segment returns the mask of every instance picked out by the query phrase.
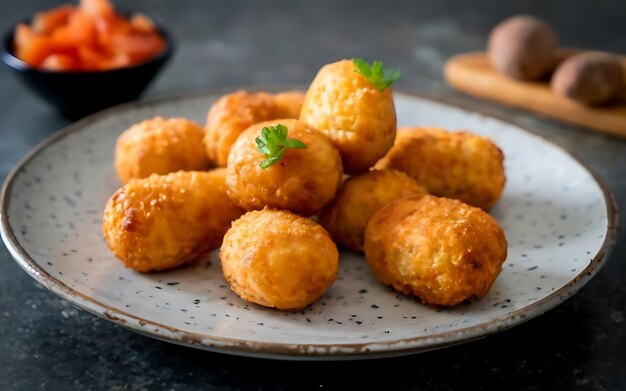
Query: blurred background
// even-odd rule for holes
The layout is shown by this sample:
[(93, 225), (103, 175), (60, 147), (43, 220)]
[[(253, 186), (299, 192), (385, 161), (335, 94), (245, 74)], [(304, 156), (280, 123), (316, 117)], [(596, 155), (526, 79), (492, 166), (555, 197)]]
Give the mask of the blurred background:
[[(411, 388), (448, 389), (452, 388), (563, 389), (626, 389), (626, 288), (625, 241), (620, 239), (606, 268), (574, 298), (547, 314), (512, 330), (455, 348), (398, 359), (347, 363), (287, 363), (237, 358), (178, 347), (139, 336), (76, 309), (37, 285), (12, 260), (2, 245), (0, 249), (0, 389), (210, 389), (228, 385), (234, 389), (338, 389)], [(487, 36), (494, 24), (519, 12), (538, 16), (554, 26), (563, 46), (603, 50), (626, 54), (626, 3), (622, 0), (578, 1), (514, 0), (330, 1), (286, 1), (126, 0), (114, 4), (153, 15), (170, 30), (178, 45), (173, 59), (146, 92), (145, 96), (209, 88), (275, 84), (303, 86), (310, 82), (321, 65), (341, 58), (360, 57), (379, 60), (404, 72), (394, 89), (429, 95), (508, 119), (568, 148), (604, 177), (622, 205), (626, 200), (625, 141), (465, 96), (447, 87), (442, 78), (442, 65), (452, 54), (484, 49)], [(0, 72), (0, 179), (32, 147), (69, 122), (23, 87), (4, 66)], [(5, 31), (34, 12), (62, 4), (53, 0), (30, 1), (1, 1), (0, 24)]]
[[(155, 0), (127, 0), (113, 2), (125, 8), (146, 12), (162, 21), (177, 39), (178, 51), (168, 70), (152, 85), (151, 94), (224, 85), (308, 83), (322, 64), (343, 58), (357, 57), (379, 59), (405, 71), (398, 87), (435, 91), (444, 88), (441, 76), (442, 65), (448, 57), (460, 52), (484, 49), (487, 35), (493, 26), (506, 17), (520, 13), (527, 13), (543, 18), (555, 28), (564, 46), (590, 48), (618, 52), (626, 51), (623, 30), (626, 9), (622, 1), (540, 1), (521, 0), (509, 1), (479, 0), (470, 2), (449, 0), (395, 1), (384, 2), (372, 0), (346, 1), (220, 1), (192, 0), (179, 1)], [(64, 1), (43, 0), (35, 1), (4, 2), (1, 6), (3, 26), (6, 30), (11, 23), (28, 17), (35, 11), (59, 5)], [(10, 83), (11, 92), (21, 92), (19, 87)]]

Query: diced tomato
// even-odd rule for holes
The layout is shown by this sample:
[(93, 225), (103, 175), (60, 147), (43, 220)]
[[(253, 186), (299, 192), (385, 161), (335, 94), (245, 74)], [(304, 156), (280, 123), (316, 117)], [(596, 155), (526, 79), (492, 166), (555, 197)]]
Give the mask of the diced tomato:
[(130, 58), (127, 54), (121, 53), (117, 53), (113, 55), (113, 56), (106, 60), (101, 62), (99, 65), (101, 70), (108, 70), (122, 68), (130, 66), (132, 62)]
[(130, 24), (136, 32), (147, 33), (153, 33), (156, 29), (154, 23), (150, 18), (145, 15), (140, 13), (135, 13), (130, 20)]
[(19, 23), (16, 28), (14, 37), (14, 41), (16, 49), (28, 44), (32, 39), (36, 37), (35, 33), (30, 26), (26, 25), (27, 24)]
[(35, 36), (27, 42), (27, 43), (16, 48), (16, 53), (18, 57), (29, 65), (37, 67), (41, 65), (45, 58), (54, 53), (55, 47), (52, 41), (49, 37), (41, 36)]
[(83, 69), (88, 70), (100, 70), (100, 64), (108, 59), (111, 55), (98, 48), (90, 46), (82, 46), (78, 48), (78, 53)]
[(132, 59), (133, 63), (140, 63), (150, 58), (163, 51), (165, 44), (163, 40), (159, 35), (153, 34), (133, 34), (129, 35), (124, 35), (116, 36), (113, 47), (115, 51), (118, 51), (127, 54)]
[(71, 16), (69, 24), (60, 27), (55, 30), (52, 35), (52, 40), (58, 51), (76, 50), (77, 47), (86, 45), (90, 46), (96, 43), (97, 34), (93, 22), (89, 16), (81, 12), (77, 11)]
[(118, 52), (118, 53), (107, 52), (100, 49), (85, 47), (81, 47), (79, 50), (79, 54), (84, 68), (88, 70), (108, 70), (126, 67), (131, 65), (131, 59), (127, 54)]
[(63, 50), (66, 49), (70, 49), (75, 46), (75, 42), (70, 29), (69, 26), (63, 26), (56, 29), (52, 34), (51, 39), (57, 49)]
[(81, 70), (100, 70), (120, 68), (143, 62), (163, 51), (166, 45), (164, 39), (158, 32), (152, 20), (142, 14), (136, 14), (130, 20), (121, 15), (116, 14), (110, 0), (80, 0), (79, 7), (65, 5), (34, 15), (32, 27), (22, 23), (16, 27), (14, 41), (15, 50), (18, 57), (32, 66), (41, 66), (47, 69), (58, 71)]
[(109, 0), (80, 0), (79, 7), (82, 10), (90, 16), (94, 22), (99, 38), (103, 35), (108, 34), (115, 22), (117, 16), (113, 7)]
[(132, 32), (132, 28), (128, 20), (120, 17), (116, 17), (111, 23), (105, 24), (107, 25), (102, 24), (98, 30), (98, 40), (100, 45), (107, 47), (111, 47), (116, 36), (129, 34)]
[(78, 46), (85, 45), (92, 45), (96, 43), (97, 37), (97, 33), (94, 20), (85, 12), (81, 10), (76, 10), (70, 18), (68, 26), (70, 37), (74, 45)]
[(36, 13), (32, 22), (32, 27), (35, 32), (39, 34), (51, 34), (56, 29), (67, 24), (72, 13), (75, 7), (65, 4), (47, 11)]
[(45, 58), (41, 65), (42, 68), (53, 71), (71, 71), (76, 70), (80, 68), (80, 63), (79, 59), (74, 56), (66, 54), (52, 54)]
[(94, 19), (101, 19), (107, 21), (112, 21), (115, 17), (115, 11), (112, 5), (109, 0), (80, 0), (79, 8), (84, 11)]

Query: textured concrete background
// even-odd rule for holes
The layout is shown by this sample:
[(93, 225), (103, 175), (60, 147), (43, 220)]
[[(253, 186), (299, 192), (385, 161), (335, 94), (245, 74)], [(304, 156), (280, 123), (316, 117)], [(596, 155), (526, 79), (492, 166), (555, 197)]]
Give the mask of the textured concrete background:
[[(321, 363), (279, 362), (239, 358), (187, 349), (139, 336), (70, 306), (33, 282), (12, 260), (4, 247), (0, 245), (0, 389), (89, 389), (343, 389), (410, 388), (447, 390), (452, 388), (557, 389), (626, 389), (626, 237), (622, 233), (608, 265), (578, 295), (549, 313), (513, 329), (463, 346), (403, 358), (357, 362)], [(626, 141), (592, 133), (458, 94), (446, 87), (440, 74), (444, 60), (455, 53), (483, 48), (486, 35), (496, 22), (520, 11), (543, 17), (555, 26), (564, 45), (626, 52), (626, 7), (623, 0), (607, 1), (430, 1), (189, 1), (123, 1), (127, 8), (147, 10), (160, 17), (178, 39), (178, 54), (146, 95), (219, 86), (308, 83), (322, 64), (344, 57), (378, 58), (405, 71), (397, 89), (433, 94), (487, 113), (503, 116), (567, 147), (606, 179), (620, 204), (626, 204)], [(23, 88), (4, 67), (0, 72), (0, 178), (4, 178), (16, 161), (38, 142), (68, 123)], [(4, 29), (33, 12), (60, 3), (55, 1), (4, 1), (0, 3), (0, 26)]]

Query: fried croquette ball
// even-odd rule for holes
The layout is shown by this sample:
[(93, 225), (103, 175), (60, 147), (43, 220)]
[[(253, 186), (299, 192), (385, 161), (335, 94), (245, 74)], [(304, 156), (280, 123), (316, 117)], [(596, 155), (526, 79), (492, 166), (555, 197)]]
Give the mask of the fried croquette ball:
[(203, 129), (195, 123), (183, 118), (177, 118), (165, 119), (161, 117), (156, 117), (134, 125), (120, 135), (117, 141), (115, 152), (115, 166), (119, 177), (122, 183), (126, 183), (132, 179), (144, 178), (154, 174), (166, 174), (182, 170), (188, 171), (197, 170), (204, 170), (210, 168), (210, 163), (202, 144), (204, 133)]
[(472, 297), (481, 298), (487, 293), (499, 273), (507, 255), (507, 243), (504, 233), (496, 221), (484, 211), (456, 200), (425, 195), (411, 197), (396, 201), (381, 208), (368, 223), (365, 236), (365, 254), (367, 262), (380, 282), (406, 294), (418, 296), (425, 304), (440, 306), (452, 306)]
[(141, 272), (156, 271), (169, 269), (199, 260), (211, 250), (218, 248), (231, 222), (241, 216), (244, 211), (234, 205), (226, 194), (225, 169), (219, 169), (207, 172), (178, 172), (163, 176), (155, 175), (142, 179), (133, 180), (118, 190), (109, 200), (105, 209), (103, 219), (103, 231), (105, 240), (109, 247), (125, 266)]
[(396, 132), (396, 114), (391, 87), (381, 91), (375, 87), (363, 76), (355, 71), (356, 67), (350, 59), (322, 66), (306, 93), (300, 116), (300, 120), (329, 136), (342, 155), (345, 173), (352, 175), (364, 172), (374, 165), (393, 145)]
[[(298, 120), (284, 119), (256, 124), (244, 131), (233, 146), (228, 158), (227, 173), (228, 194), (234, 203), (247, 210), (261, 209), (265, 207), (288, 210), (301, 215), (308, 216), (316, 213), (335, 196), (343, 176), (340, 154), (327, 137)], [(261, 135), (262, 128), (275, 126), (279, 124), (284, 125), (288, 130), (288, 137), (302, 141), (306, 145), (306, 149), (287, 149), (281, 160), (267, 168), (261, 168), (260, 164), (267, 157), (257, 150), (255, 138)]]
[(311, 220), (286, 211), (264, 209), (247, 213), (235, 222), (225, 235), (220, 254), (223, 273), (232, 290), (244, 300), (269, 307), (273, 307), (283, 310), (295, 310), (303, 308), (320, 298), (334, 282), (337, 276), (339, 255), (336, 246), (327, 233), (320, 225)]
[(218, 166), (226, 166), (229, 152), (231, 147), (241, 133), (250, 126), (257, 123), (270, 120), (284, 118), (298, 118), (304, 94), (294, 91), (273, 95), (266, 92), (256, 92), (238, 91), (223, 96), (209, 109), (205, 131), (204, 141), (206, 152), (213, 163)]
[(319, 217), (321, 225), (328, 231), (335, 242), (342, 247), (355, 252), (363, 252), (364, 236), (365, 228), (371, 217), (383, 206), (393, 201), (413, 195), (425, 195), (427, 191), (406, 174), (393, 170), (383, 170), (381, 171), (372, 171), (347, 179), (343, 184), (334, 200), (324, 208)]
[(491, 209), (500, 198), (505, 184), (505, 175), (503, 163), (503, 154), (499, 148), (487, 138), (467, 132), (448, 132), (440, 129), (428, 128), (401, 128), (398, 133), (395, 144), (383, 159), (376, 164), (376, 169), (394, 169), (406, 173), (433, 195), (457, 199), (474, 206), (487, 210)]
[(304, 93), (300, 91), (290, 91), (286, 92), (280, 93), (274, 95), (277, 113), (277, 118), (299, 118), (301, 109), (304, 99)]

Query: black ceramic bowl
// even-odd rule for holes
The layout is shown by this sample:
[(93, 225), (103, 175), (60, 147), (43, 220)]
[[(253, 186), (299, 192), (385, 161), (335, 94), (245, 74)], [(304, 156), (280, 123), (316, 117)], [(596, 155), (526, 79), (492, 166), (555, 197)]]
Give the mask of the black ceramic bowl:
[(51, 105), (57, 108), (62, 115), (72, 118), (78, 118), (110, 106), (137, 99), (141, 93), (159, 72), (173, 54), (174, 50), (174, 41), (162, 25), (157, 24), (158, 30), (166, 42), (166, 49), (160, 54), (141, 64), (118, 69), (103, 71), (88, 71), (60, 72), (48, 71), (32, 67), (21, 60), (14, 53), (13, 46), (14, 26), (3, 36), (2, 60), (17, 76), (21, 81)]

